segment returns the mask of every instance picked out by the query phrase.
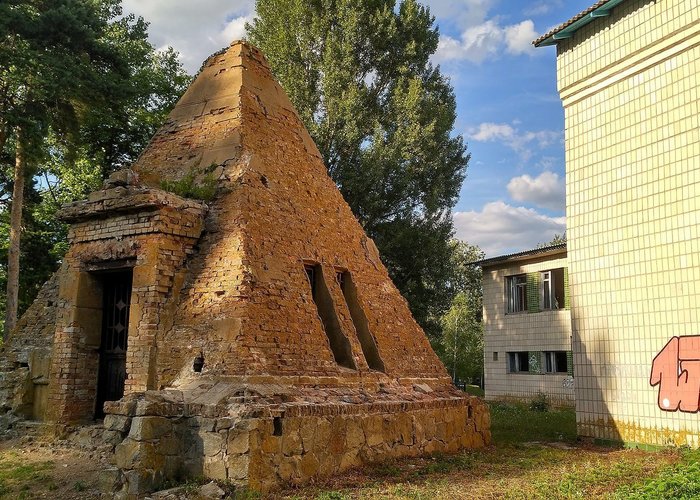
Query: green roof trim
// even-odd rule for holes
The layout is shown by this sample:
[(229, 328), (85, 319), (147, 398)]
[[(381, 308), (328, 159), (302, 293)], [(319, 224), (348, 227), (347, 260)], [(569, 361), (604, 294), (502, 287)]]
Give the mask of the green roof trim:
[(590, 8), (550, 31), (533, 42), (536, 47), (556, 45), (558, 41), (572, 37), (576, 31), (598, 18), (609, 16), (612, 10), (626, 0), (603, 0), (596, 3)]

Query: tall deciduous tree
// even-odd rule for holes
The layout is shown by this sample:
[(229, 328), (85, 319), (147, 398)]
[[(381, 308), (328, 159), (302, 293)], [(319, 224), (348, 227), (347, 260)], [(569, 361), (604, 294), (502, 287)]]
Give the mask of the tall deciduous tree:
[[(98, 169), (100, 177), (112, 167), (125, 163), (141, 147), (160, 122), (165, 108), (178, 96), (188, 79), (178, 64), (174, 53), (157, 54), (147, 40), (147, 23), (132, 16), (122, 16), (120, 0), (5, 0), (0, 3), (0, 152), (6, 164), (8, 149), (14, 157), (14, 170), (3, 187), (4, 192), (12, 191), (8, 237), (7, 284), (5, 332), (11, 330), (17, 320), (20, 250), (25, 192), (35, 193), (29, 198), (37, 201), (33, 178), (38, 172), (49, 172), (43, 188), (51, 188), (51, 183), (62, 182), (81, 160)], [(56, 205), (61, 201), (54, 186), (49, 190)], [(43, 212), (32, 210), (32, 217)]]
[(453, 273), (450, 285), (456, 294), (447, 313), (440, 320), (444, 335), (433, 346), (455, 380), (469, 380), (482, 379), (484, 357), (483, 346), (482, 306), (483, 300), (482, 269), (475, 262), (484, 258), (484, 252), (477, 246), (455, 240), (451, 242), (453, 252), (451, 261)]
[(436, 51), (439, 35), (429, 10), (413, 0), (348, 0), (256, 0), (257, 16), (247, 27), (250, 40), (265, 53), (275, 74), (287, 92), (323, 155), (330, 174), (365, 229), (376, 242), (393, 280), (407, 299), (416, 318), (431, 335), (437, 336), (440, 329), (438, 319), (450, 304), (451, 295), (447, 283), (450, 272), (450, 240), (453, 230), (451, 211), (462, 183), (469, 158), (461, 137), (452, 134), (455, 117), (455, 97), (447, 79), (430, 62), (430, 56)]

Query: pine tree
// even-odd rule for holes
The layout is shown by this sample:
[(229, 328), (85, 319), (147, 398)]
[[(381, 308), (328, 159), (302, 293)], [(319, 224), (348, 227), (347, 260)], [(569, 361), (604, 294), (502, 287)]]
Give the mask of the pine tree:
[[(147, 40), (147, 23), (132, 16), (122, 16), (120, 0), (4, 0), (0, 5), (0, 143), (0, 163), (4, 176), (2, 190), (10, 195), (9, 224), (7, 235), (7, 267), (0, 276), (7, 281), (6, 309), (4, 331), (11, 331), (18, 317), (20, 271), (20, 244), (23, 227), (29, 231), (36, 227), (34, 217), (43, 211), (31, 209), (29, 221), (24, 213), (27, 205), (36, 206), (37, 195), (33, 180), (34, 176), (60, 160), (63, 171), (67, 172), (82, 160), (99, 167), (102, 174), (125, 159), (134, 148), (144, 144), (145, 139), (134, 140), (153, 129), (148, 120), (160, 120), (151, 99), (159, 94), (155, 87), (166, 85), (158, 73), (161, 69), (169, 74), (178, 92), (186, 77), (172, 65), (177, 63), (173, 54), (157, 55)], [(50, 260), (50, 255), (36, 255), (43, 262)], [(36, 240), (28, 248), (39, 249)], [(51, 226), (51, 221), (46, 220), (45, 228)], [(166, 101), (173, 98), (166, 92)]]
[(449, 244), (453, 231), (451, 213), (463, 181), (469, 158), (461, 137), (452, 133), (456, 115), (454, 94), (446, 78), (430, 62), (430, 56), (436, 51), (439, 35), (429, 10), (413, 0), (403, 0), (398, 5), (392, 0), (256, 0), (257, 16), (247, 28), (250, 40), (265, 53), (273, 71), (288, 94), (323, 155), (330, 174), (368, 234), (374, 239), (395, 283), (408, 301), (414, 315), (431, 336), (439, 336), (439, 318), (449, 306), (453, 293), (448, 286), (451, 250)]

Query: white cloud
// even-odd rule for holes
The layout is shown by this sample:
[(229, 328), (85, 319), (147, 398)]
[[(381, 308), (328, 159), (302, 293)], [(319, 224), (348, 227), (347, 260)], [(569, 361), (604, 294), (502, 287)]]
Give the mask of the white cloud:
[(536, 147), (540, 149), (544, 149), (561, 140), (564, 134), (560, 131), (545, 130), (537, 131), (521, 131), (517, 128), (509, 124), (503, 123), (496, 123), (484, 122), (477, 127), (469, 129), (467, 134), (469, 138), (479, 142), (491, 142), (498, 141), (503, 143), (515, 151), (520, 157), (523, 162), (529, 161), (533, 154), (532, 148)]
[(235, 18), (230, 21), (219, 35), (219, 40), (225, 44), (230, 44), (232, 41), (245, 38), (246, 33), (245, 30), (245, 24), (248, 22), (252, 22), (254, 16), (250, 15), (251, 16), (242, 16)]
[(507, 124), (501, 124), (485, 122), (479, 125), (477, 129), (473, 129), (469, 136), (473, 139), (480, 142), (488, 142), (496, 140), (506, 141), (507, 140), (511, 140), (516, 136), (516, 132), (514, 128)]
[(565, 217), (550, 217), (539, 213), (535, 210), (522, 207), (515, 207), (500, 201), (487, 203), (480, 212), (474, 211), (458, 212), (454, 213), (454, 220), (457, 238), (464, 240), (477, 245), (490, 257), (513, 252), (522, 251), (534, 248), (539, 244), (551, 241), (556, 234), (563, 234), (566, 229)]
[(457, 39), (443, 34), (440, 38), (435, 58), (436, 62), (440, 62), (452, 60), (465, 60), (478, 63), (491, 56), (496, 56), (504, 52), (513, 55), (534, 54), (534, 48), (530, 43), (539, 35), (535, 30), (533, 21), (528, 19), (517, 24), (502, 26), (494, 19), (484, 21), (480, 24), (466, 28)]
[(181, 59), (186, 69), (193, 74), (207, 57), (243, 34), (244, 21), (253, 17), (255, 0), (209, 0), (198, 2), (190, 0), (123, 0), (124, 14), (132, 13), (142, 17), (150, 23), (149, 36), (151, 43), (157, 47), (171, 46), (181, 54)]
[(565, 185), (564, 181), (557, 173), (546, 171), (541, 173), (538, 177), (534, 178), (527, 174), (517, 177), (511, 179), (507, 188), (512, 198), (516, 201), (530, 203), (542, 208), (546, 208), (562, 212), (565, 208)]
[(518, 24), (506, 27), (504, 30), (507, 50), (510, 54), (519, 55), (532, 53), (535, 49), (531, 42), (538, 37), (538, 32), (535, 30), (533, 21), (528, 19)]
[(498, 53), (502, 40), (502, 31), (500, 27), (496, 25), (494, 21), (490, 20), (478, 25), (469, 28), (461, 34), (460, 41), (448, 36), (441, 36), (439, 41), (437, 53), (435, 57), (438, 61), (445, 60), (467, 60), (478, 63), (482, 61), (489, 56)]

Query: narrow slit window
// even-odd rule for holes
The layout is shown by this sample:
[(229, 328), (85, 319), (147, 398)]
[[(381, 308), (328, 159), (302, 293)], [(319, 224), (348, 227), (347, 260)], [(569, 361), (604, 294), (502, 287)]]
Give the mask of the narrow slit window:
[(335, 309), (333, 301), (324, 279), (322, 267), (319, 265), (305, 265), (305, 270), (310, 287), (313, 300), (317, 308), (317, 311), (322, 323), (323, 328), (329, 341), (330, 347), (337, 364), (347, 368), (356, 369), (349, 341), (342, 331)]
[(359, 302), (357, 289), (350, 273), (346, 271), (337, 273), (336, 278), (340, 286), (351, 316), (366, 361), (370, 369), (378, 371), (385, 372), (384, 364), (379, 354), (376, 342), (369, 328), (369, 323), (365, 314)]

